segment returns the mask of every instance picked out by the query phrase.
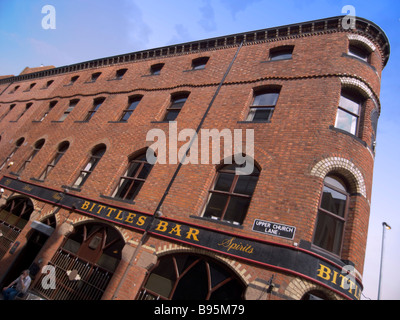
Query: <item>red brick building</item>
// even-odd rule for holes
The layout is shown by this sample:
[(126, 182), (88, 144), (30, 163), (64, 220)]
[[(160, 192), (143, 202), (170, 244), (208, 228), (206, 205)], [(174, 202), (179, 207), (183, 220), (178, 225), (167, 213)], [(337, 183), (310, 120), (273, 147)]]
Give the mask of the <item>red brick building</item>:
[[(5, 286), (24, 269), (30, 268), (34, 278), (30, 292), (47, 299), (291, 299), (360, 299), (370, 206), (377, 122), (381, 108), (379, 98), (381, 72), (389, 57), (389, 43), (383, 31), (372, 22), (358, 17), (354, 28), (342, 28), (342, 16), (325, 19), (158, 48), (59, 67), (26, 68), (21, 75), (0, 77), (0, 186), (2, 190), (0, 220), (0, 282)], [(220, 148), (220, 163), (211, 162), (212, 140), (200, 134), (213, 130), (218, 134), (239, 132), (243, 134), (243, 150)], [(253, 170), (247, 175), (238, 174), (240, 156), (247, 152), (245, 141), (252, 133), (254, 137)], [(186, 153), (189, 143), (187, 132), (199, 134), (187, 154), (191, 163), (183, 164), (175, 160)], [(160, 136), (149, 138), (148, 134), (153, 128), (165, 133), (166, 161), (160, 161), (164, 157)], [(153, 165), (147, 155), (155, 155), (159, 161)]]

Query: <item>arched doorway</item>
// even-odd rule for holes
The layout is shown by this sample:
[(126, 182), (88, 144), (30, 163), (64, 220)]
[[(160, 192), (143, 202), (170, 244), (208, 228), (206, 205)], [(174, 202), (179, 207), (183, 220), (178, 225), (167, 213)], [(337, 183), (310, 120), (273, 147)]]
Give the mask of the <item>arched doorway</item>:
[(11, 245), (16, 239), (29, 220), (30, 216), (34, 209), (32, 201), (28, 198), (20, 196), (18, 196), (8, 200), (4, 206), (0, 210), (0, 260), (10, 248)]
[(151, 300), (155, 299), (172, 300), (239, 300), (243, 299), (245, 289), (245, 285), (231, 269), (211, 257), (193, 254), (176, 254), (161, 257), (156, 266), (153, 268), (145, 281), (138, 297), (139, 300)]
[(110, 281), (121, 259), (122, 250), (125, 244), (124, 240), (121, 235), (116, 229), (109, 225), (101, 223), (86, 223), (76, 227), (73, 233), (66, 238), (49, 263), (49, 265), (54, 267), (56, 284), (55, 289), (42, 286), (41, 280), (47, 275), (42, 275), (42, 279), (36, 283), (34, 290), (41, 295), (48, 299), (55, 300), (100, 300)]

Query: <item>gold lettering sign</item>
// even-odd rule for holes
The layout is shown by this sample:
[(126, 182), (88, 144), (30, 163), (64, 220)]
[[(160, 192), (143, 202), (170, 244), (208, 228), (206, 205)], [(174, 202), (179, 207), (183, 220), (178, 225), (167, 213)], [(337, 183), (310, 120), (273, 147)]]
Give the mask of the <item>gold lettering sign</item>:
[(147, 218), (146, 216), (138, 215), (136, 213), (125, 211), (99, 204), (95, 202), (85, 201), (81, 204), (80, 209), (86, 212), (92, 213), (112, 220), (119, 221), (129, 224), (139, 226), (143, 226), (145, 223)]
[(328, 267), (320, 263), (320, 267), (317, 271), (317, 277), (327, 281), (347, 291), (357, 299), (360, 299), (361, 293), (361, 289), (356, 283), (356, 278), (346, 273), (339, 273), (335, 270), (332, 270)]
[(237, 251), (241, 251), (246, 253), (251, 254), (253, 253), (254, 249), (251, 245), (247, 244), (243, 244), (242, 242), (236, 242), (236, 238), (229, 238), (231, 239), (226, 239), (224, 240), (220, 243), (217, 245), (220, 246), (225, 247), (228, 252), (231, 250)]

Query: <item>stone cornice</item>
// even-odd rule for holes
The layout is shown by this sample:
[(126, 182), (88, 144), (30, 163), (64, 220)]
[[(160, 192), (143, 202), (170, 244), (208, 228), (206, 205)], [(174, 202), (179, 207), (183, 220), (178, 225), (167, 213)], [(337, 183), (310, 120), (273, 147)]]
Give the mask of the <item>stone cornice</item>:
[(377, 25), (370, 21), (362, 18), (356, 17), (355, 29), (344, 30), (342, 26), (343, 16), (329, 18), (299, 23), (230, 35), (163, 47), (107, 57), (31, 73), (15, 76), (0, 79), (0, 85), (10, 83), (27, 80), (73, 72), (94, 68), (111, 66), (152, 59), (158, 59), (173, 56), (227, 48), (236, 46), (243, 42), (244, 45), (249, 45), (257, 43), (276, 41), (293, 38), (336, 32), (350, 32), (363, 35), (376, 45), (381, 53), (382, 57), (382, 65), (385, 66), (388, 60), (390, 52), (390, 44), (384, 32)]

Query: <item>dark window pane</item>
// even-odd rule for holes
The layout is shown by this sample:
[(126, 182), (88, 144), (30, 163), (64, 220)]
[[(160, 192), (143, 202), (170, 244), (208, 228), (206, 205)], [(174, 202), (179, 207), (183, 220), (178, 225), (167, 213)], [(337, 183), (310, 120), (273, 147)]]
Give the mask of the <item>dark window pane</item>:
[(229, 192), (230, 189), (234, 178), (234, 174), (226, 173), (220, 173), (218, 177), (218, 179), (215, 185), (214, 190), (224, 191)]
[(228, 199), (228, 196), (214, 193), (215, 194), (211, 194), (211, 196), (204, 214), (204, 217), (217, 218), (221, 218), (223, 210), (225, 206)]
[(179, 113), (179, 110), (171, 110), (167, 112), (165, 119), (165, 121), (174, 121), (177, 117)]
[(233, 301), (242, 299), (243, 287), (236, 279), (230, 281), (222, 286), (212, 293), (210, 300), (228, 300)]
[(366, 62), (368, 62), (369, 55), (370, 55), (368, 51), (362, 48), (358, 47), (359, 46), (350, 45), (348, 54), (356, 57)]
[(133, 200), (136, 196), (140, 190), (144, 182), (135, 180), (132, 187), (131, 188), (127, 194), (126, 193), (125, 199), (129, 200)]
[(326, 186), (324, 186), (323, 190), (323, 194), (321, 202), (321, 207), (326, 210), (335, 214), (341, 217), (344, 217), (346, 206), (346, 202), (347, 198), (346, 195), (340, 193)]
[(152, 165), (148, 163), (145, 163), (142, 168), (138, 175), (138, 178), (141, 179), (146, 179), (152, 168)]
[(183, 98), (178, 98), (174, 99), (170, 107), (171, 108), (177, 109), (181, 109), (182, 108), (184, 104), (187, 99), (186, 97), (181, 97)]
[(253, 193), (259, 177), (247, 175), (241, 175), (239, 177), (235, 187), (234, 193), (250, 195), (254, 194)]
[(258, 121), (262, 120), (264, 121), (268, 121), (271, 119), (274, 109), (272, 108), (252, 108), (251, 113), (248, 115), (252, 114), (252, 119), (248, 118), (248, 121)]
[(126, 177), (134, 177), (137, 171), (140, 166), (140, 163), (138, 162), (132, 162), (129, 166), (129, 167), (125, 174)]
[(213, 288), (220, 283), (225, 280), (229, 277), (229, 274), (223, 268), (216, 264), (211, 262), (209, 262), (210, 273), (211, 279), (211, 288)]
[(174, 293), (173, 300), (205, 300), (207, 296), (208, 292), (208, 277), (204, 260), (199, 262), (188, 271), (179, 282)]
[(279, 93), (265, 93), (261, 94), (257, 94), (254, 99), (253, 106), (275, 106), (277, 102), (279, 95)]
[(236, 197), (231, 197), (228, 207), (224, 216), (223, 220), (233, 222), (240, 224), (242, 223), (247, 212), (250, 203), (250, 199), (248, 198)]
[(341, 221), (328, 214), (326, 214), (320, 211), (318, 217), (317, 226), (315, 235), (314, 240), (314, 244), (318, 246), (336, 254), (340, 254), (341, 243), (344, 223)]

